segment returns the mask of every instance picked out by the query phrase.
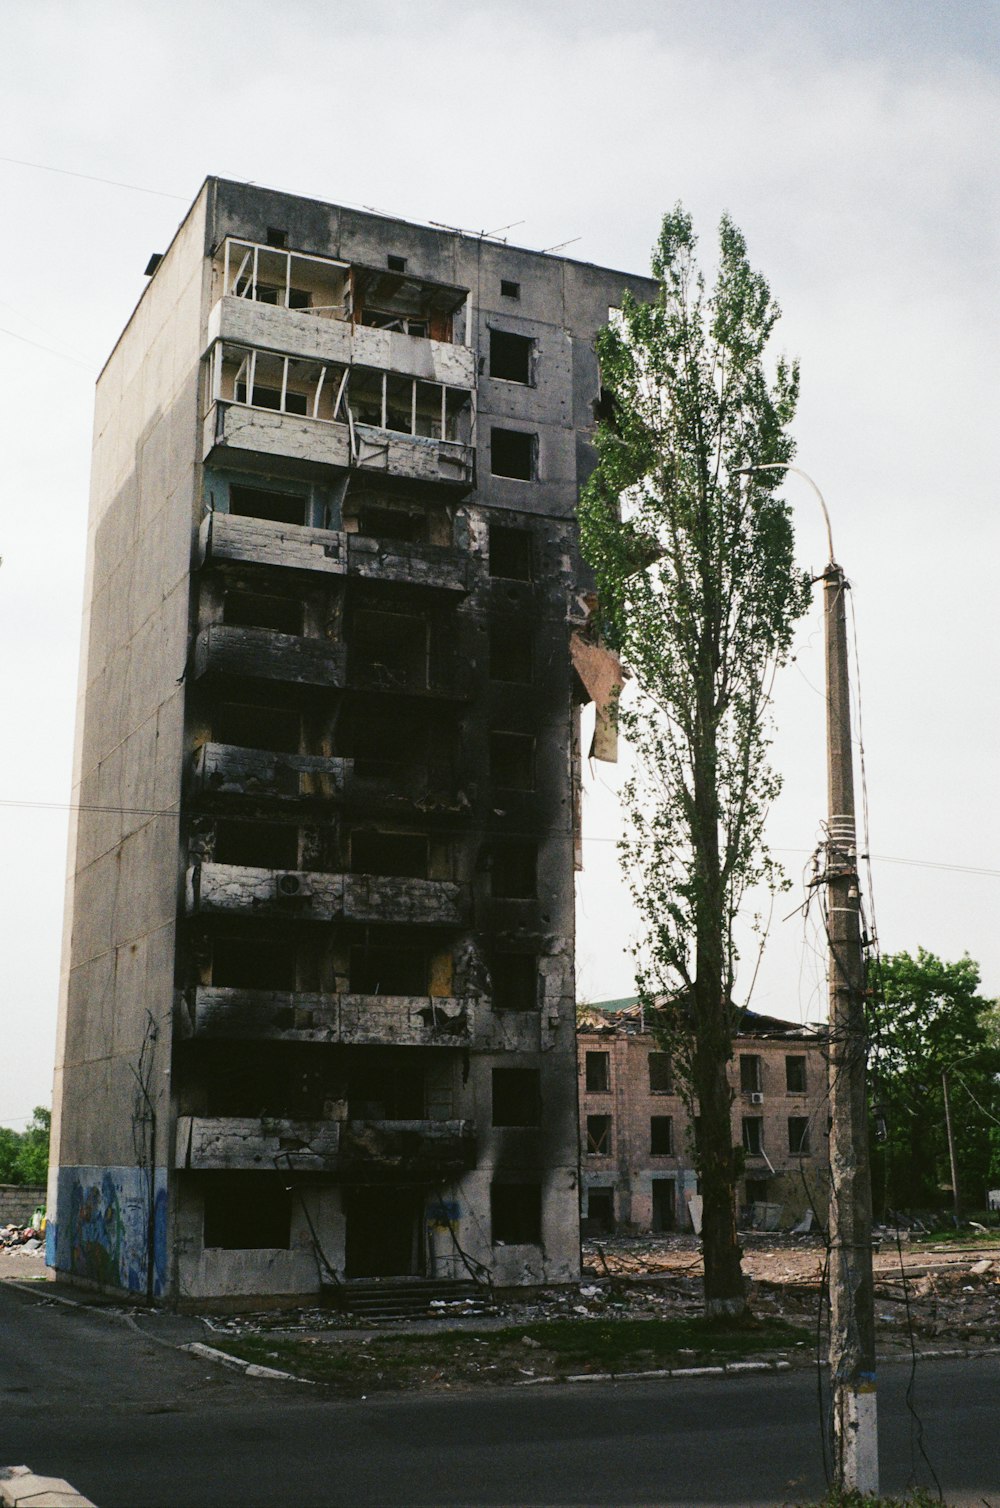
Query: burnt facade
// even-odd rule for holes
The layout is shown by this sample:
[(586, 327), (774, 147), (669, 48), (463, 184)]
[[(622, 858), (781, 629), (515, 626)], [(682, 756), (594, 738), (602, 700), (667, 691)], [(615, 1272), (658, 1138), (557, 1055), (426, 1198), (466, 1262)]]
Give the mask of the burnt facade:
[(57, 1068), (50, 1263), (73, 1276), (177, 1300), (302, 1295), (351, 1278), (488, 1275), (501, 1285), (572, 1280), (579, 1268), (573, 897), (579, 710), (595, 677), (573, 518), (600, 389), (592, 339), (626, 286), (647, 297), (647, 280), (464, 236), (210, 178), (162, 259), (99, 380), (74, 799), (81, 807), (73, 839)]
[[(694, 1126), (672, 1066), (638, 1003), (582, 1009), (578, 1029), (578, 1057), (581, 1156), (581, 1214), (591, 1234), (616, 1230), (657, 1233), (692, 1229), (692, 1198), (697, 1212), (698, 1181), (694, 1153)], [(738, 1218), (742, 1225), (786, 1229), (811, 1215), (818, 1225), (826, 1222), (829, 1192), (827, 1055), (823, 1030), (744, 1011), (728, 1070), (732, 1101), (733, 1145), (743, 1148), (744, 1168), (737, 1186)]]

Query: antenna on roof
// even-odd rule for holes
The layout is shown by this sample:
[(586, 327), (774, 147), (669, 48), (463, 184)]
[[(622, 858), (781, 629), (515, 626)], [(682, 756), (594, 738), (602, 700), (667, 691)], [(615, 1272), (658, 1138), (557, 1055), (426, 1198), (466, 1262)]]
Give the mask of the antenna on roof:
[(546, 248), (541, 249), (542, 254), (558, 251), (571, 244), (574, 244), (583, 238), (578, 236)]

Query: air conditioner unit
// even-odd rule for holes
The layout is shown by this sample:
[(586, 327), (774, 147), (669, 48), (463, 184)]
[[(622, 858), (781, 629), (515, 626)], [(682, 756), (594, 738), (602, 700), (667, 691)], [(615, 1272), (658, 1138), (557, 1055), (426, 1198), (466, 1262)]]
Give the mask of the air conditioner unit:
[(750, 1096), (750, 1103), (756, 1105), (761, 1105), (764, 1101), (764, 1097), (762, 1092), (753, 1092)]
[(304, 876), (294, 872), (279, 873), (276, 878), (276, 889), (279, 899), (292, 899), (301, 897), (309, 894), (309, 886)]

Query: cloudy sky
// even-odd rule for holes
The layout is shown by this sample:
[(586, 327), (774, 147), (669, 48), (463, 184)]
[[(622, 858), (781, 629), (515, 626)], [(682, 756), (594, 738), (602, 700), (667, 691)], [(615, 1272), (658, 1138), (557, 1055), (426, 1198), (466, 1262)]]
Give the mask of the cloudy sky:
[[(512, 241), (644, 272), (662, 211), (681, 199), (694, 215), (709, 266), (720, 212), (732, 214), (785, 310), (777, 341), (804, 366), (797, 457), (829, 501), (837, 553), (853, 584), (877, 919), (883, 947), (977, 958), (987, 993), (1000, 994), (996, 560), (998, 288), (998, 10), (992, 0), (839, 0), (530, 1), (334, 0), (172, 0), (170, 7), (95, 0), (5, 0), (0, 180), (5, 228), (0, 247), (0, 424), (3, 446), (0, 613), (4, 732), (0, 754), (2, 1013), (0, 1017), (0, 1124), (18, 1125), (50, 1097), (83, 568), (93, 380), (143, 287), (148, 254), (162, 250), (208, 172), (475, 231), (515, 224)], [(753, 1004), (797, 1020), (824, 1009), (819, 936), (794, 910), (825, 802), (820, 615), (813, 610), (779, 690), (776, 759), (787, 780), (770, 832), (796, 886), (779, 904)], [(615, 866), (615, 770), (598, 765), (586, 791), (587, 871), (581, 883), (580, 993), (593, 1000), (630, 993), (630, 914)], [(785, 490), (796, 511), (802, 564), (822, 569), (825, 537), (810, 489), (793, 478)]]

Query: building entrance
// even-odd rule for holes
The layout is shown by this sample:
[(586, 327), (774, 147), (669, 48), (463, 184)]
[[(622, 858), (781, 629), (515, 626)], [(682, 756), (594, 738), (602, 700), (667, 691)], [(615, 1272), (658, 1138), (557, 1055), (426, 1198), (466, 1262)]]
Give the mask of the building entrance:
[(345, 1276), (349, 1279), (366, 1277), (423, 1276), (425, 1267), (422, 1227), (423, 1196), (418, 1189), (391, 1187), (361, 1187), (344, 1191), (346, 1224)]

